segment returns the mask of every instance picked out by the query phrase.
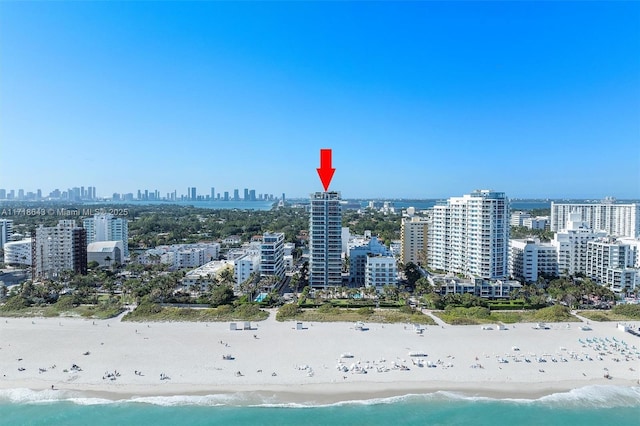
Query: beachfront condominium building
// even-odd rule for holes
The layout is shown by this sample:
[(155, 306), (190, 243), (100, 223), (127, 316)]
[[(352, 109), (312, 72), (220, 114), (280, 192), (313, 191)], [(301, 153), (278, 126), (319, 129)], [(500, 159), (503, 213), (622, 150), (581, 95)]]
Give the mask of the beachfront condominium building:
[(565, 229), (572, 213), (580, 214), (579, 220), (584, 222), (588, 225), (590, 229), (597, 231), (604, 230), (609, 236), (640, 238), (640, 203), (616, 204), (613, 199), (608, 199), (601, 203), (551, 203), (551, 218), (550, 229), (555, 232)]
[(460, 197), (449, 198), (445, 204), (440, 204), (433, 207), (432, 219), (428, 234), (428, 266), (432, 269), (488, 279), (505, 279), (508, 275), (509, 241), (510, 230), (509, 223), (509, 201), (504, 193), (490, 190), (478, 190)]
[(374, 287), (378, 293), (383, 291), (384, 287), (389, 285), (396, 286), (398, 277), (396, 259), (391, 256), (387, 256), (370, 254), (366, 256), (365, 275), (365, 287)]
[(610, 237), (606, 237), (587, 242), (586, 261), (586, 275), (593, 279), (598, 283), (607, 287), (616, 292), (620, 292), (634, 289), (637, 284), (639, 270), (634, 268), (635, 260), (637, 256), (637, 246), (628, 244)]
[(309, 268), (310, 274), (309, 283), (312, 288), (326, 288), (330, 286), (342, 286), (342, 280), (341, 274), (342, 264), (341, 254), (342, 244), (341, 237), (342, 231), (341, 198), (339, 192), (333, 191), (329, 192), (318, 192), (311, 194), (310, 227), (309, 237), (310, 257)]
[(83, 219), (83, 226), (87, 231), (87, 244), (106, 241), (122, 241), (123, 253), (124, 258), (129, 256), (128, 241), (128, 222), (126, 218), (122, 217), (116, 217), (111, 214), (97, 214), (90, 218)]
[(32, 270), (33, 278), (43, 278), (52, 279), (58, 277), (63, 271), (71, 271), (75, 273), (86, 274), (87, 270), (87, 246), (86, 229), (77, 226), (75, 220), (60, 220), (56, 227), (45, 227), (41, 225), (32, 232)]
[(244, 283), (251, 275), (253, 273), (258, 271), (260, 267), (260, 255), (252, 253), (245, 253), (233, 260), (234, 264), (234, 275), (236, 282), (236, 289), (240, 288), (240, 285)]
[(510, 248), (509, 271), (510, 275), (515, 278), (527, 282), (536, 282), (539, 275), (554, 276), (558, 276), (558, 260), (556, 247), (549, 243), (542, 243), (536, 238), (530, 239), (514, 239), (510, 240)]
[(365, 286), (366, 271), (368, 259), (369, 256), (373, 255), (377, 256), (392, 257), (391, 253), (385, 245), (379, 241), (377, 237), (372, 237), (372, 238), (360, 241), (358, 244), (353, 246), (349, 251), (349, 274), (350, 282), (357, 288)]
[(430, 219), (426, 217), (410, 216), (402, 219), (401, 226), (401, 245), (400, 262), (404, 264), (411, 263), (425, 265), (428, 254), (428, 229)]
[(589, 241), (606, 236), (607, 232), (600, 230), (593, 230), (586, 221), (581, 219), (581, 212), (569, 213), (569, 219), (566, 224), (565, 228), (555, 234), (552, 243), (556, 248), (558, 255), (558, 270), (560, 275), (574, 275), (578, 273), (586, 273), (587, 246)]
[(264, 232), (260, 249), (260, 270), (261, 276), (273, 276), (279, 279), (283, 279), (285, 274), (284, 261), (284, 233), (280, 232), (276, 233), (265, 233)]
[(0, 219), (0, 248), (2, 248), (6, 243), (10, 241), (12, 233), (13, 224), (13, 220), (9, 219)]

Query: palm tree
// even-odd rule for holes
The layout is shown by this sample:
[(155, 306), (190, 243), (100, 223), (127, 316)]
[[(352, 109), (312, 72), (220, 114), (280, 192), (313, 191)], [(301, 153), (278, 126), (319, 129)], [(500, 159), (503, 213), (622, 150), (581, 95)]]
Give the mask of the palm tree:
[(396, 301), (398, 300), (399, 291), (397, 287), (398, 286), (391, 285), (387, 285), (383, 287), (383, 292), (384, 290), (385, 297), (391, 300)]
[(233, 270), (228, 267), (223, 269), (219, 272), (218, 279), (219, 277), (219, 282), (224, 285), (233, 285), (235, 280), (234, 281), (234, 277)]

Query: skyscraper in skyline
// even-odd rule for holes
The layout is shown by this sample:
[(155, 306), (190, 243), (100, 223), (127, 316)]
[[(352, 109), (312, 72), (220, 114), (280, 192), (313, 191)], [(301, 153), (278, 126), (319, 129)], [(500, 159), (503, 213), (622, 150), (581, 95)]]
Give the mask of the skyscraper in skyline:
[(318, 192), (311, 194), (310, 230), (309, 234), (310, 256), (310, 274), (309, 283), (312, 288), (326, 288), (330, 286), (342, 286), (342, 281), (341, 271), (342, 267), (341, 251), (342, 247), (341, 237), (342, 227), (341, 202), (340, 192), (331, 192)]

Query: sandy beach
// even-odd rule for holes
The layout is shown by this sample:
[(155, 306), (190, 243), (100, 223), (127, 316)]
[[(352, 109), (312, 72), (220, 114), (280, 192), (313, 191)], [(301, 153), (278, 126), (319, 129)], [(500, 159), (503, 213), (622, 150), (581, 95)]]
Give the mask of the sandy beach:
[[(483, 330), (481, 326), (428, 326), (420, 335), (411, 324), (365, 324), (365, 330), (358, 330), (353, 323), (303, 323), (304, 329), (298, 330), (295, 322), (277, 323), (273, 312), (268, 320), (251, 323), (252, 330), (230, 330), (229, 323), (128, 323), (116, 318), (104, 321), (69, 318), (0, 318), (0, 389), (26, 388), (36, 390), (55, 389), (115, 400), (136, 396), (197, 395), (240, 393), (259, 399), (271, 398), (276, 401), (325, 403), (439, 391), (456, 391), (471, 395), (505, 398), (533, 398), (590, 385), (637, 386), (640, 378), (640, 338), (617, 329), (616, 323), (590, 323), (591, 331), (580, 330), (581, 323), (553, 323), (546, 329), (535, 329), (535, 324), (508, 325), (506, 330)], [(636, 329), (640, 322), (630, 322)]]

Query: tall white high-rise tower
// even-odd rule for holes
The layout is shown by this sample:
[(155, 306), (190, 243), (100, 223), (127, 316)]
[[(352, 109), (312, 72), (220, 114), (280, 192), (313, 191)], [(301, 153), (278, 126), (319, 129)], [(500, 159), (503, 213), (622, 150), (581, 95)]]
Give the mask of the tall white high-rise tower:
[(311, 206), (309, 239), (310, 245), (310, 276), (309, 283), (312, 288), (323, 288), (342, 285), (342, 278), (341, 274), (342, 264), (341, 254), (342, 246), (341, 235), (342, 231), (341, 198), (339, 192), (333, 191), (329, 192), (318, 192), (311, 194)]

